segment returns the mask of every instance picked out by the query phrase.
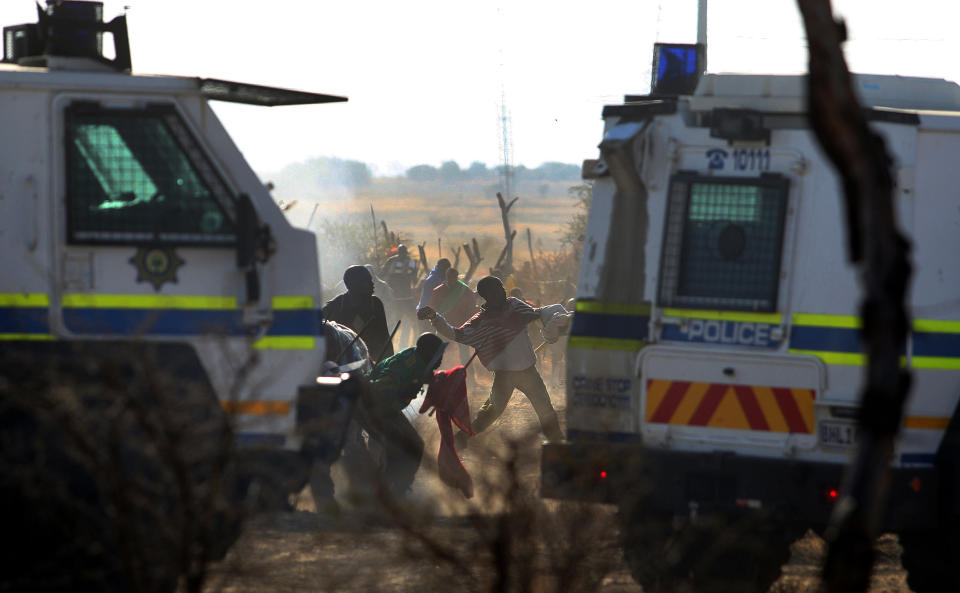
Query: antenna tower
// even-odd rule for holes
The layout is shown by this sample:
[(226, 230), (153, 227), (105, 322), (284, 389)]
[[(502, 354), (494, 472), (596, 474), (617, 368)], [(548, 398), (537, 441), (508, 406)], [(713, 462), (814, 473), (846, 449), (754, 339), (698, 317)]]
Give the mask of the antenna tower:
[(505, 94), (502, 90), (499, 116), (501, 132), (500, 139), (501, 166), (500, 175), (500, 182), (502, 195), (509, 201), (513, 193), (513, 180), (514, 176), (513, 153), (511, 126), (511, 118), (506, 106)]

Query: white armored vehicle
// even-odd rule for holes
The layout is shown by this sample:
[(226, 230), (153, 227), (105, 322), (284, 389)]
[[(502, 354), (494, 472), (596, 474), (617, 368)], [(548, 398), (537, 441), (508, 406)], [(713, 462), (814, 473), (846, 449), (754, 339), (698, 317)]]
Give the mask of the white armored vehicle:
[[(579, 277), (576, 312), (568, 347), (568, 443), (544, 447), (543, 494), (549, 497), (601, 500), (620, 504), (625, 556), (645, 590), (680, 588), (690, 578), (718, 589), (728, 576), (765, 591), (787, 556), (787, 544), (808, 528), (826, 525), (857, 435), (856, 422), (865, 357), (861, 351), (858, 274), (847, 258), (844, 212), (837, 173), (819, 148), (807, 121), (803, 76), (699, 74), (703, 45), (657, 45), (652, 93), (604, 108), (605, 130), (598, 159), (584, 163), (584, 178), (593, 180), (593, 196)], [(898, 222), (911, 241), (914, 272), (909, 304), (913, 325), (902, 359), (915, 376), (894, 456), (884, 529), (899, 533), (912, 589), (920, 593), (958, 589), (955, 562), (960, 556), (960, 356), (960, 166), (960, 86), (944, 80), (857, 75), (854, 81), (872, 128), (882, 135), (894, 160)]]
[[(18, 589), (52, 570), (36, 564), (37, 551), (58, 539), (77, 543), (64, 559), (47, 553), (46, 563), (61, 569), (84, 564), (96, 590), (110, 590), (120, 577), (108, 566), (121, 566), (145, 591), (171, 587), (167, 561), (188, 576), (201, 548), (209, 559), (220, 555), (236, 533), (236, 513), (229, 504), (250, 496), (283, 504), (288, 493), (303, 486), (312, 461), (334, 454), (348, 407), (341, 399), (352, 384), (345, 378), (316, 381), (327, 353), (315, 236), (290, 225), (222, 126), (208, 102), (218, 100), (270, 106), (336, 102), (346, 98), (210, 79), (132, 74), (125, 17), (104, 24), (100, 2), (55, 2), (38, 11), (40, 22), (4, 28), (4, 60), (0, 67), (0, 247), (0, 416), (4, 521), (10, 533), (37, 533), (2, 563), (4, 577)], [(112, 59), (105, 58), (101, 47), (106, 33), (113, 38)], [(129, 558), (141, 543), (146, 551), (140, 565)], [(197, 547), (177, 556), (185, 542)]]

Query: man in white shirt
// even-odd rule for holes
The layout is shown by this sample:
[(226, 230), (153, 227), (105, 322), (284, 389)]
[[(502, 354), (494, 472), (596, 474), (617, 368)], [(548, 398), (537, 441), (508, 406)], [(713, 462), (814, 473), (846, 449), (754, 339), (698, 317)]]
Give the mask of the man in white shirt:
[[(507, 297), (502, 282), (494, 276), (487, 276), (477, 283), (477, 292), (485, 301), (479, 312), (458, 328), (454, 328), (439, 314), (430, 307), (423, 307), (417, 314), (422, 319), (430, 319), (437, 332), (443, 336), (476, 349), (478, 358), (485, 367), (494, 373), (494, 380), (489, 398), (481, 407), (472, 425), (474, 432), (478, 434), (490, 426), (503, 412), (515, 388), (519, 389), (530, 401), (539, 418), (542, 431), (550, 442), (563, 441), (563, 434), (546, 388), (535, 365), (536, 358), (525, 326), (538, 319), (545, 323), (556, 313), (557, 308), (553, 306), (536, 309), (520, 299)], [(465, 443), (459, 433), (457, 447), (462, 447)]]

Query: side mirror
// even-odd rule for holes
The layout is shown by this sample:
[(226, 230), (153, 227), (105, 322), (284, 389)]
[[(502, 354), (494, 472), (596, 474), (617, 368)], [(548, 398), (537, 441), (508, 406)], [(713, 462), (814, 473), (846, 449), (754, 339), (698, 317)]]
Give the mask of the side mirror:
[(257, 263), (262, 263), (267, 261), (274, 250), (274, 242), (268, 226), (261, 223), (249, 195), (241, 194), (237, 205), (236, 244), (237, 266), (245, 272), (247, 302), (258, 302), (260, 297), (260, 284)]

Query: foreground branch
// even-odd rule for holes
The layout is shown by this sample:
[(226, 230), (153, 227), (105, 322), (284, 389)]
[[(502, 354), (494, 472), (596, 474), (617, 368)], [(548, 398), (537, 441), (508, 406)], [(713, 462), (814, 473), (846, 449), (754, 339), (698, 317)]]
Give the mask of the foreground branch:
[(798, 0), (809, 43), (808, 99), (810, 122), (820, 144), (837, 169), (843, 184), (850, 259), (860, 266), (865, 294), (860, 306), (863, 342), (867, 358), (866, 383), (862, 391), (859, 422), (861, 439), (855, 460), (847, 471), (842, 498), (835, 508), (827, 534), (829, 548), (823, 575), (827, 593), (867, 591), (873, 560), (873, 544), (885, 498), (890, 461), (911, 377), (899, 364), (909, 326), (905, 298), (910, 275), (909, 244), (897, 227), (893, 200), (894, 184), (890, 169), (892, 162), (882, 138), (870, 129), (853, 88), (852, 79), (840, 47), (846, 36), (844, 24), (833, 21), (830, 0)]

